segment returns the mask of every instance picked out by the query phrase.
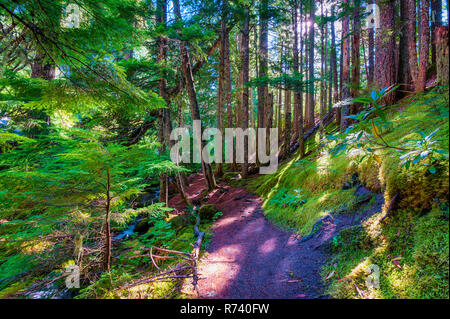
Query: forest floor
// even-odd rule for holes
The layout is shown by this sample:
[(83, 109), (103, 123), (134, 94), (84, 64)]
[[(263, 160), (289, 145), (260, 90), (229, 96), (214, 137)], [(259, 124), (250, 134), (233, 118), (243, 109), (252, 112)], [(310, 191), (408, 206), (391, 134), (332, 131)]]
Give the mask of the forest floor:
[[(233, 187), (220, 183), (218, 188), (202, 199), (202, 204), (214, 204), (223, 215), (212, 226), (213, 236), (199, 264), (199, 290), (202, 298), (328, 298), (324, 293), (325, 285), (321, 271), (328, 258), (325, 247), (342, 229), (360, 224), (375, 213), (380, 211), (383, 203), (383, 194), (377, 195), (374, 202), (367, 203), (371, 193), (360, 185), (355, 191), (356, 196), (362, 198), (361, 203), (366, 205), (354, 213), (339, 213), (328, 215), (321, 219), (310, 235), (302, 237), (297, 233), (281, 229), (266, 218), (262, 207), (262, 200), (256, 195), (244, 189)], [(205, 183), (203, 175), (196, 174), (189, 177), (190, 184), (186, 194), (193, 203), (198, 203), (202, 195)], [(170, 201), (169, 206), (181, 210), (185, 204), (177, 193)], [(185, 285), (189, 295), (189, 285)]]

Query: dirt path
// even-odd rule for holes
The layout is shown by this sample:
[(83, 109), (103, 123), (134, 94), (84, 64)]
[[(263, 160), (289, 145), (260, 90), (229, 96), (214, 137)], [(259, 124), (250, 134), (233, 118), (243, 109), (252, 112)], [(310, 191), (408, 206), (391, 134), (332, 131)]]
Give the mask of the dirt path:
[[(223, 214), (212, 227), (214, 235), (207, 249), (208, 255), (202, 258), (199, 268), (200, 276), (199, 287), (201, 295), (206, 298), (324, 298), (324, 286), (320, 273), (320, 269), (325, 263), (327, 257), (321, 249), (322, 244), (337, 234), (339, 230), (357, 223), (379, 210), (380, 202), (378, 198), (376, 207), (359, 214), (347, 215), (343, 214), (333, 217), (325, 218), (314, 235), (307, 240), (301, 238), (296, 234), (282, 230), (266, 219), (261, 208), (262, 202), (259, 197), (243, 189), (231, 187), (221, 184), (221, 187), (210, 194), (207, 203), (215, 204)], [(195, 202), (205, 185), (204, 178), (200, 175), (191, 175), (190, 180), (190, 185), (187, 191), (189, 198)], [(180, 196), (176, 195), (170, 200), (170, 206), (181, 209), (183, 205)], [(365, 192), (365, 188), (359, 191)]]

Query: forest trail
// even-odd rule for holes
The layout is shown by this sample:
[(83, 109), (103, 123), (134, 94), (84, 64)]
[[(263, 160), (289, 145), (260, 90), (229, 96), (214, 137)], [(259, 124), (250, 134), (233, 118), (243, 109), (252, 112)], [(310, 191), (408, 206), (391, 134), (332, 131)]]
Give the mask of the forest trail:
[[(320, 248), (343, 228), (357, 224), (379, 210), (384, 199), (378, 195), (375, 206), (354, 214), (341, 214), (324, 218), (315, 234), (306, 240), (295, 233), (282, 230), (267, 220), (263, 213), (262, 201), (258, 196), (243, 189), (220, 184), (219, 188), (210, 193), (204, 203), (215, 204), (223, 214), (214, 224), (212, 230), (214, 234), (207, 249), (207, 255), (202, 257), (199, 266), (199, 289), (202, 298), (328, 298), (324, 294), (324, 285), (320, 272), (328, 257)], [(187, 190), (188, 197), (195, 203), (205, 186), (204, 176), (196, 174), (189, 177), (190, 186)], [(178, 194), (171, 199), (169, 206), (181, 210), (185, 205)], [(368, 191), (361, 187), (356, 190), (363, 194)]]

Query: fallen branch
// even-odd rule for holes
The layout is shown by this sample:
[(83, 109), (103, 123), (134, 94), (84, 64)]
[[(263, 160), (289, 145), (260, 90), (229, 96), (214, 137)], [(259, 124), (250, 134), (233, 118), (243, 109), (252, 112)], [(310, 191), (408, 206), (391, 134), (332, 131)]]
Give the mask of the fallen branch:
[(199, 297), (200, 295), (198, 288), (198, 281), (197, 264), (201, 245), (203, 237), (204, 237), (205, 233), (199, 231), (200, 218), (197, 214), (196, 219), (196, 223), (194, 226), (194, 234), (197, 239), (196, 240), (193, 245), (194, 249), (192, 255), (192, 259), (193, 279), (192, 284)]
[[(177, 266), (176, 268), (156, 274), (146, 278), (138, 280), (130, 284), (120, 287), (119, 290), (127, 289), (139, 285), (153, 282), (172, 281), (182, 278), (193, 278), (192, 284), (199, 297), (200, 293), (198, 287), (198, 274), (197, 265), (201, 246), (205, 233), (199, 230), (200, 218), (197, 214), (196, 219), (196, 223), (194, 226), (194, 234), (196, 238), (195, 242), (192, 244), (193, 248), (192, 253), (188, 253), (179, 251), (171, 250), (154, 246), (130, 250), (133, 251), (144, 251), (148, 250), (149, 254), (142, 254), (129, 257), (130, 258), (150, 257), (154, 266), (160, 271), (162, 271), (160, 267), (156, 263), (155, 259), (181, 259), (187, 262)], [(153, 249), (161, 252), (175, 255), (176, 256), (158, 255), (153, 254)], [(185, 273), (186, 269), (191, 269), (193, 273)]]
[[(313, 128), (306, 132), (303, 137), (304, 141), (305, 141), (312, 137), (319, 129), (322, 122), (324, 127), (328, 125), (333, 121), (334, 117), (334, 109), (333, 109), (329, 112), (321, 119), (315, 124)], [(295, 142), (291, 145), (289, 149), (290, 153), (291, 153), (298, 149), (299, 145), (298, 138), (298, 134), (296, 134), (294, 140)]]

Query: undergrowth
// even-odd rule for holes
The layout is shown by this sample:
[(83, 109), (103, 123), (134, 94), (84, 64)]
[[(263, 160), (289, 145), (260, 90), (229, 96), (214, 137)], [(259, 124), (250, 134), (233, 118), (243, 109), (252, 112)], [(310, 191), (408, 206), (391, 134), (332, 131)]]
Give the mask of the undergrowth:
[[(326, 214), (344, 212), (351, 213), (357, 202), (354, 193), (352, 177), (357, 176), (361, 184), (372, 192), (384, 194), (385, 204), (381, 211), (358, 227), (353, 227), (342, 232), (329, 243), (332, 258), (323, 271), (323, 277), (329, 285), (327, 293), (337, 298), (448, 298), (448, 273), (449, 227), (448, 222), (449, 166), (448, 157), (429, 158), (428, 154), (412, 153), (410, 163), (405, 165), (405, 157), (395, 148), (381, 147), (362, 141), (356, 146), (333, 155), (330, 150), (337, 145), (334, 141), (323, 147), (318, 147), (328, 140), (317, 137), (307, 142), (307, 151), (312, 151), (308, 156), (302, 159), (297, 155), (286, 162), (274, 174), (261, 176), (248, 182), (246, 187), (264, 198), (264, 211), (268, 218), (283, 227), (292, 229), (306, 236), (318, 220)], [(386, 125), (376, 132), (388, 144), (398, 148), (415, 147), (430, 136), (437, 150), (449, 150), (448, 93), (435, 90), (426, 94), (406, 98), (388, 112)], [(365, 272), (372, 263), (380, 268), (380, 289), (369, 289), (365, 282), (369, 274)], [(302, 204), (279, 203), (280, 194), (291, 194), (299, 189), (302, 195)], [(397, 198), (386, 224), (380, 222), (395, 194)], [(331, 124), (326, 131), (333, 129)]]

